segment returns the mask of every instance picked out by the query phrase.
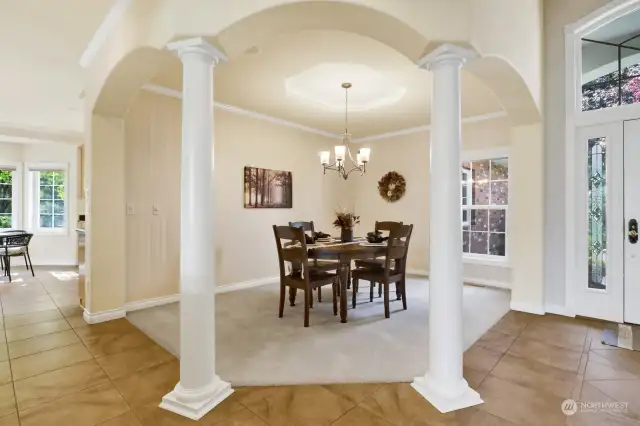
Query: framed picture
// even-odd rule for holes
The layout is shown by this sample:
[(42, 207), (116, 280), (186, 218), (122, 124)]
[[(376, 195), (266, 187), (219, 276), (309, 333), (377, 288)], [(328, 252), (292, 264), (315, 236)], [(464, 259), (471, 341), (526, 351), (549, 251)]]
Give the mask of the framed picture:
[(244, 166), (244, 208), (292, 208), (292, 172), (274, 170)]

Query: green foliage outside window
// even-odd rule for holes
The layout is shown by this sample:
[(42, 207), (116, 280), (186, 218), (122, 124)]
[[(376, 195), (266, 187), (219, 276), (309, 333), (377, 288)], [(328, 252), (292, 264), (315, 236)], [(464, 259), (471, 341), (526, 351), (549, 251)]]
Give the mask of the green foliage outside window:
[(13, 179), (12, 171), (8, 170), (0, 170), (0, 228), (12, 228), (12, 177)]
[(65, 173), (62, 171), (43, 171), (39, 173), (40, 205), (39, 204), (40, 220), (40, 227), (45, 228), (63, 228), (65, 224)]

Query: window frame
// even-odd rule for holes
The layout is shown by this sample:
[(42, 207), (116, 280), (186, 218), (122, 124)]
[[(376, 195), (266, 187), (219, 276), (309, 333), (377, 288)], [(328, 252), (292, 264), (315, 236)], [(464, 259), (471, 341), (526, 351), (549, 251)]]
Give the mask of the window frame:
[[(70, 187), (69, 182), (69, 163), (53, 163), (47, 162), (45, 163), (27, 163), (25, 168), (28, 184), (27, 191), (29, 203), (28, 209), (29, 213), (28, 216), (29, 230), (36, 235), (60, 235), (64, 236), (69, 235), (70, 226), (69, 221), (70, 196), (69, 191)], [(65, 225), (60, 228), (44, 228), (40, 226), (40, 215), (39, 211), (40, 195), (39, 174), (44, 169), (51, 171), (59, 171), (64, 172), (64, 184), (65, 196), (64, 203), (65, 207), (64, 216)]]
[[(461, 212), (465, 209), (478, 209), (490, 211), (493, 210), (504, 210), (506, 215), (505, 240), (505, 255), (501, 256), (488, 254), (466, 253), (462, 252), (462, 257), (463, 263), (476, 264), (490, 266), (500, 266), (504, 267), (509, 266), (510, 229), (509, 208), (509, 202), (505, 205), (482, 205), (474, 206), (468, 203), (464, 205), (462, 203), (462, 186), (461, 184), (460, 200)], [(510, 189), (512, 172), (511, 171), (509, 149), (505, 147), (468, 151), (464, 151), (461, 157), (460, 170), (465, 173), (462, 164), (466, 162), (493, 160), (505, 158), (509, 165), (509, 171), (507, 181), (507, 188)], [(460, 232), (462, 233), (465, 222), (462, 221)], [(468, 193), (467, 200), (470, 199)], [(509, 195), (509, 201), (512, 196)]]
[(22, 163), (13, 161), (8, 161), (0, 160), (0, 169), (13, 169), (12, 184), (12, 228), (1, 228), (4, 229), (18, 229), (22, 228)]

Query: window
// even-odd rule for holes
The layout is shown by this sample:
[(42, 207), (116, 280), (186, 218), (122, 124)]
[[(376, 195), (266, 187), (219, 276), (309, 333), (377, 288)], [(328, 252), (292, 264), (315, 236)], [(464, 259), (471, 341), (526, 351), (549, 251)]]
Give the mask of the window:
[(0, 228), (10, 228), (14, 227), (14, 216), (13, 185), (13, 170), (6, 168), (0, 168)]
[(67, 224), (67, 171), (62, 168), (38, 168), (30, 165), (30, 179), (32, 183), (33, 193), (31, 211), (32, 223), (35, 230), (46, 233), (51, 232), (66, 232)]
[(594, 30), (582, 39), (581, 53), (582, 59), (582, 111), (594, 110), (636, 103), (640, 103), (640, 10), (637, 10)]
[(461, 177), (462, 236), (463, 242), (463, 255), (473, 257), (497, 256), (504, 258), (506, 254), (506, 239), (508, 200), (508, 158), (500, 158), (469, 161), (462, 164)]

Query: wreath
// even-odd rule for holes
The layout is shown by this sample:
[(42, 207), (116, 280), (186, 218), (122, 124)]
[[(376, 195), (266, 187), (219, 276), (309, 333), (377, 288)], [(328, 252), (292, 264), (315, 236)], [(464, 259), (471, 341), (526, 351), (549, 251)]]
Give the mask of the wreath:
[(406, 190), (406, 181), (402, 175), (394, 171), (391, 171), (384, 175), (378, 182), (378, 189), (381, 197), (388, 202), (394, 202), (399, 200), (404, 194)]

